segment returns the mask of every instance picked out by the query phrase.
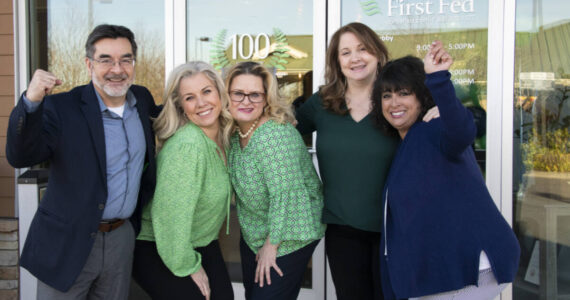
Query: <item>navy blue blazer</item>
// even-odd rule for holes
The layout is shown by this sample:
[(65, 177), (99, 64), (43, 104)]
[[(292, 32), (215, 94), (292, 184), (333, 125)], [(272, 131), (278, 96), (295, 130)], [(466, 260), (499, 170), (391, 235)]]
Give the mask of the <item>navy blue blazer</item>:
[[(104, 131), (100, 109), (93, 83), (66, 92), (45, 97), (37, 110), (29, 115), (25, 110), (25, 104), (21, 98), (10, 116), (7, 135), (6, 156), (12, 166), (18, 168), (27, 167), (46, 161), (50, 162), (49, 179), (47, 190), (34, 217), (23, 248), (20, 264), (43, 282), (63, 292), (68, 291), (80, 273), (91, 250), (107, 198), (106, 157)], [(156, 117), (159, 111), (149, 91), (145, 87), (133, 85), (130, 89), (137, 99), (136, 107), (143, 127), (146, 144), (145, 166), (141, 179), (138, 203), (131, 220), (136, 232), (140, 230), (140, 219), (142, 208), (153, 196), (156, 174), (155, 150), (154, 136), (150, 117)]]
[(393, 160), (383, 194), (383, 207), (387, 207), (381, 249), (381, 272), (383, 291), (386, 299), (398, 299), (424, 296), (459, 289), (465, 286), (477, 284), (479, 269), (479, 259), (482, 249), (487, 255), (498, 283), (512, 282), (518, 268), (520, 249), (516, 237), (491, 198), (471, 147), (476, 131), (472, 115), (456, 98), (449, 72), (442, 71), (427, 75), (426, 83), (439, 109), (441, 117), (429, 122), (417, 122), (411, 127), (402, 141)]

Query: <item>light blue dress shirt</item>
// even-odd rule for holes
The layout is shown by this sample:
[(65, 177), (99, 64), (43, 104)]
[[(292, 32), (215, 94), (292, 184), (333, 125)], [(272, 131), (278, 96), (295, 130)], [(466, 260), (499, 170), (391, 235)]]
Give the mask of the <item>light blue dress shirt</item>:
[(102, 114), (105, 137), (107, 172), (107, 178), (108, 196), (102, 219), (107, 220), (117, 218), (122, 219), (129, 218), (134, 211), (137, 201), (144, 161), (144, 157), (146, 150), (146, 143), (144, 137), (144, 133), (136, 106), (136, 99), (132, 93), (128, 90), (123, 116), (121, 117), (108, 109), (103, 102), (99, 94), (96, 92)]

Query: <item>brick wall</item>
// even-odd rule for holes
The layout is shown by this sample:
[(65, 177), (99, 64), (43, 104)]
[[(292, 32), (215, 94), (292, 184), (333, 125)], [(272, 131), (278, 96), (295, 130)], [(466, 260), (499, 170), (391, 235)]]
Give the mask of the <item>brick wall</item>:
[(13, 0), (2, 0), (0, 3), (0, 217), (15, 217), (14, 202), (15, 187), (14, 170), (6, 160), (5, 155), (6, 133), (9, 115), (14, 105), (14, 82), (15, 78), (14, 69), (14, 39), (13, 16)]
[(18, 221), (12, 218), (0, 218), (0, 299), (9, 300), (18, 300), (18, 234)]

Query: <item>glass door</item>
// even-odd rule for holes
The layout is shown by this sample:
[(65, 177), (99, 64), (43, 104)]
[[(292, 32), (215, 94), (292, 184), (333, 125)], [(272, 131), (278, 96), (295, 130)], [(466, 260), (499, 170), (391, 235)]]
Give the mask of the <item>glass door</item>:
[[(366, 24), (376, 32), (387, 48), (391, 59), (412, 55), (423, 59), (432, 41), (441, 40), (447, 50), (454, 59), (454, 63), (450, 70), (457, 97), (473, 114), (477, 127), (477, 137), (473, 145), (476, 157), (482, 172), (485, 177), (486, 160), (487, 72), (488, 27), (489, 1), (348, 1), (336, 0), (336, 5), (329, 2), (329, 19), (328, 34), (329, 38), (339, 27), (352, 22), (358, 22)], [(327, 299), (336, 298), (332, 280), (327, 279)]]
[[(313, 54), (320, 30), (314, 30), (314, 7), (325, 3), (315, 4), (310, 0), (287, 1), (270, 1), (258, 0), (240, 1), (218, 0), (207, 1), (187, 0), (185, 6), (185, 61), (200, 60), (210, 63), (223, 75), (226, 70), (236, 63), (249, 60), (259, 62), (272, 69), (278, 80), (280, 94), (294, 105), (300, 105), (311, 95), (316, 88), (313, 84), (313, 73), (314, 65)], [(240, 231), (235, 206), (231, 205), (230, 234), (220, 233), (220, 244), (233, 285), (236, 299), (244, 299), (239, 248)], [(324, 299), (324, 249), (322, 241), (317, 248), (306, 270), (299, 299)], [(305, 140), (310, 149), (312, 142), (310, 137)], [(325, 25), (323, 13), (321, 22), (323, 29)], [(324, 46), (321, 51), (324, 58)]]
[(568, 55), (568, 49), (570, 45), (570, 22), (567, 12), (570, 7), (569, 2), (550, 0), (517, 0), (515, 45), (513, 127), (513, 224), (521, 246), (521, 255), (518, 274), (513, 285), (513, 299), (561, 299), (570, 297), (570, 99), (570, 59)]

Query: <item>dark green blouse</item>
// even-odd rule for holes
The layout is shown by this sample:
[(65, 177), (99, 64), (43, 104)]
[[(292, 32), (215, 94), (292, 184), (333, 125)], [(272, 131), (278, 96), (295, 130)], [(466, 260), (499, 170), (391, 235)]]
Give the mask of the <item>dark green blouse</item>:
[(359, 122), (355, 122), (350, 115), (338, 115), (323, 109), (321, 97), (316, 93), (308, 99), (306, 103), (297, 110), (296, 117), (298, 121), (297, 128), (302, 135), (317, 130), (316, 146), (319, 170), (324, 186), (324, 197), (325, 203), (322, 222), (326, 223), (346, 225), (366, 231), (381, 232), (382, 228), (382, 201), (381, 196), (387, 174), (399, 140), (395, 137), (388, 137), (379, 129), (374, 126), (370, 114)]

